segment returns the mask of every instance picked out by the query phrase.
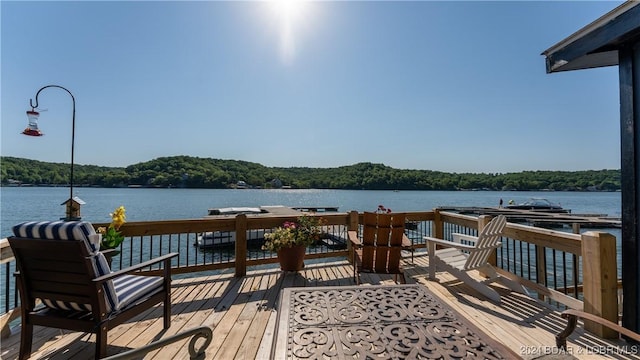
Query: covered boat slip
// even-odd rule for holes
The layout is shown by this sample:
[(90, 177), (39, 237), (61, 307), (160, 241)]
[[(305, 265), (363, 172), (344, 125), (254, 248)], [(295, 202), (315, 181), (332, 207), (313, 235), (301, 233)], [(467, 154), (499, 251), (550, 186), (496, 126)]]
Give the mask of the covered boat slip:
[[(209, 275), (202, 273), (194, 277), (175, 278), (172, 285), (172, 325), (166, 332), (162, 331), (161, 308), (155, 308), (109, 332), (107, 354), (112, 355), (143, 346), (155, 340), (163, 339), (185, 330), (205, 325), (213, 329), (213, 340), (206, 353), (206, 359), (269, 359), (275, 345), (279, 302), (283, 289), (294, 287), (323, 286), (353, 287), (353, 266), (343, 259), (322, 259), (314, 261), (307, 260), (305, 269), (297, 273), (285, 273), (274, 267), (250, 269), (244, 277), (234, 277), (231, 269)], [(498, 342), (525, 359), (538, 358), (546, 353), (556, 355), (555, 337), (566, 325), (566, 320), (561, 318), (559, 312), (531, 297), (507, 290), (499, 285), (492, 285), (500, 294), (503, 300), (498, 304), (490, 301), (446, 272), (437, 272), (437, 282), (427, 280), (428, 258), (424, 252), (418, 252), (412, 264), (409, 256), (403, 260), (408, 284), (417, 284), (429, 290), (438, 301), (453, 309), (462, 317), (490, 338), (487, 342)], [(83, 333), (36, 327), (34, 339), (32, 359), (88, 359), (93, 357), (94, 337)], [(580, 322), (579, 328), (568, 338), (568, 352), (576, 358), (585, 359), (603, 358), (640, 359), (639, 354), (622, 341), (603, 340), (584, 331)], [(144, 359), (188, 359), (187, 340), (182, 340), (146, 355)], [(2, 341), (2, 359), (16, 359), (20, 340), (18, 332)], [(392, 276), (369, 274), (362, 274), (362, 286), (394, 284)]]

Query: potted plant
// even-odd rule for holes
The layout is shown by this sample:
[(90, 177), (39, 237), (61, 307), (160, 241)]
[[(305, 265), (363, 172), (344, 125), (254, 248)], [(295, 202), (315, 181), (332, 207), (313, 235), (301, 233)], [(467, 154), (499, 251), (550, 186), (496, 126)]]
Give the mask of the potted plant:
[(302, 215), (294, 222), (287, 221), (269, 233), (265, 234), (265, 243), (261, 249), (277, 252), (282, 271), (300, 271), (304, 266), (304, 256), (306, 251), (306, 247), (312, 245), (320, 239), (322, 235), (322, 231), (321, 227), (325, 222), (323, 218)]
[(119, 206), (121, 207), (116, 208), (114, 212), (109, 214), (112, 220), (108, 228), (100, 227), (97, 229), (97, 233), (101, 235), (100, 245), (101, 250), (108, 249), (113, 249), (120, 245), (124, 239), (124, 237), (119, 230), (120, 228), (126, 221), (125, 209), (124, 206)]

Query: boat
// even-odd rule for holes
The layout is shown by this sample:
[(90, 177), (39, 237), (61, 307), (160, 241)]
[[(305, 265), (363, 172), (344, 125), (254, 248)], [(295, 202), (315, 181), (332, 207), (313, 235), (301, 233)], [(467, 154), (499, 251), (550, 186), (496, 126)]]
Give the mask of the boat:
[(223, 208), (212, 208), (208, 209), (208, 216), (223, 215), (228, 215), (226, 216), (232, 215), (234, 216), (240, 214), (260, 214), (267, 213), (268, 211), (259, 207), (227, 207)]
[[(229, 246), (234, 244), (236, 239), (235, 231), (216, 231), (214, 232), (206, 232), (198, 234), (196, 241), (194, 245), (199, 247), (200, 249), (220, 247), (223, 246)], [(264, 240), (264, 235), (270, 231), (268, 228), (267, 230), (261, 229), (247, 231), (247, 242)]]
[[(272, 206), (248, 207), (234, 207), (212, 208), (208, 209), (206, 218), (215, 218), (234, 217), (240, 214), (245, 214), (249, 216), (279, 215), (282, 216), (298, 216), (308, 212), (329, 212), (338, 211), (338, 207), (290, 207), (278, 205)], [(212, 232), (202, 232), (197, 235), (194, 245), (201, 249), (235, 245), (236, 235), (235, 231), (214, 231)], [(253, 229), (247, 231), (247, 242), (263, 241), (265, 234), (269, 233), (272, 229)]]
[[(266, 206), (264, 207), (234, 207), (212, 208), (208, 209), (206, 218), (234, 217), (240, 214), (245, 214), (250, 216), (255, 215), (262, 215), (276, 212), (280, 213), (289, 208), (282, 206)], [(194, 244), (196, 246), (202, 249), (233, 245), (236, 239), (236, 235), (235, 231), (215, 231), (199, 233)], [(247, 231), (247, 241), (252, 241), (263, 240), (266, 232), (271, 230), (256, 229)], [(295, 214), (299, 213), (296, 210)]]
[(547, 199), (543, 198), (531, 198), (523, 203), (517, 204), (507, 205), (506, 209), (523, 210), (540, 211), (558, 213), (570, 213), (570, 209), (564, 209), (560, 204), (554, 203)]

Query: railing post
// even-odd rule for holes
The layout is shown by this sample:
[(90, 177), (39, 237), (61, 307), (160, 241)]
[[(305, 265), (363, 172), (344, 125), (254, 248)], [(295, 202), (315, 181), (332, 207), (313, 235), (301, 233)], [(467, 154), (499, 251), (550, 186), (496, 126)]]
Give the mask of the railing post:
[(432, 210), (434, 211), (433, 229), (433, 232), (432, 237), (440, 239), (444, 239), (444, 224), (441, 218), (440, 209), (436, 208)]
[[(359, 216), (358, 211), (352, 210), (354, 211), (349, 212), (348, 225), (348, 231), (358, 231), (359, 223)], [(347, 241), (347, 245), (348, 257), (349, 262), (352, 262), (353, 258), (353, 251), (352, 246), (350, 241)]]
[(581, 228), (581, 227), (580, 223), (572, 223), (572, 230), (574, 234), (580, 234)]
[(236, 222), (235, 227), (235, 277), (242, 277), (246, 275), (246, 271), (247, 267), (246, 263), (247, 257), (247, 218), (246, 214), (240, 214), (235, 217)]
[[(584, 300), (584, 311), (616, 323), (618, 323), (617, 288), (616, 237), (610, 234), (601, 232), (590, 231), (582, 234), (582, 256)], [(585, 329), (603, 338), (615, 338), (619, 335), (615, 331), (597, 323), (585, 320)]]

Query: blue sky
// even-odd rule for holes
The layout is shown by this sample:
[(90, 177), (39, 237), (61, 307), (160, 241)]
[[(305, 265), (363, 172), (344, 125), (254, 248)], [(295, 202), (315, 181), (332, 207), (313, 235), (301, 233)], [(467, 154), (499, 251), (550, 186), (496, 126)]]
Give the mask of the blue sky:
[(1, 1), (1, 155), (64, 163), (70, 160), (71, 124), (71, 96), (59, 89), (45, 89), (40, 95), (40, 128), (46, 135), (38, 138), (19, 135), (28, 122), (25, 113), (38, 88), (52, 83), (69, 89), (76, 98), (75, 164), (125, 166), (165, 156), (185, 155), (209, 158), (244, 160), (270, 166), (338, 167), (363, 162), (381, 163), (396, 168), (478, 173), (517, 172), (528, 170), (591, 170), (620, 168), (618, 67), (546, 74), (543, 51), (619, 5), (621, 1), (439, 1), (390, 2), (380, 1), (339, 1), (311, 2), (292, 9), (280, 4), (253, 1), (141, 2), (84, 1), (56, 2)]

